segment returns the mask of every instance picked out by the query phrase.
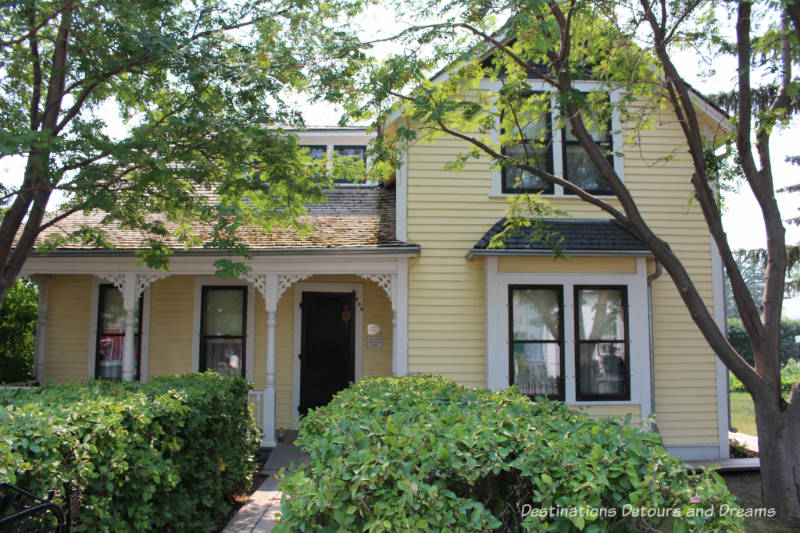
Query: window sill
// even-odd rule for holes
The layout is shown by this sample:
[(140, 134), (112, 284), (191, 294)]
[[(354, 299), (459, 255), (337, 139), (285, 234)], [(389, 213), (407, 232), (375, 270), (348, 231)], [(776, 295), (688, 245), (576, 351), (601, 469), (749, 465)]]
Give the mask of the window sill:
[(583, 400), (585, 401), (564, 402), (569, 405), (580, 406), (591, 406), (614, 405), (635, 405), (637, 406), (641, 405), (641, 402), (637, 400), (601, 400), (589, 401)]
[[(540, 197), (550, 199), (580, 199), (577, 195), (569, 194), (542, 194)], [(511, 197), (515, 195), (514, 193), (490, 193), (488, 198), (506, 198)], [(599, 199), (606, 200), (616, 199), (616, 196), (612, 195), (595, 195), (595, 197)]]

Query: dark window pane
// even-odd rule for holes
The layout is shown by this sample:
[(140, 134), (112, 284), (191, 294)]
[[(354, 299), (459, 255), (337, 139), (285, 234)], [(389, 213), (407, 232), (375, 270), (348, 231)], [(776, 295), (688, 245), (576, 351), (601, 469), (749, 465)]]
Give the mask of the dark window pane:
[[(508, 166), (503, 169), (503, 190), (544, 191), (549, 193), (553, 192), (553, 186), (534, 174), (513, 166)], [(550, 170), (550, 150), (545, 147), (520, 144), (503, 148), (503, 153), (515, 159), (548, 171)]]
[(565, 178), (576, 185), (591, 193), (611, 194), (611, 192), (597, 167), (589, 158), (582, 146), (578, 144), (566, 144), (564, 149), (565, 157), (564, 166)]
[(611, 343), (607, 342), (580, 342), (579, 347), (579, 382), (578, 399), (585, 397), (608, 396), (614, 397), (627, 396), (628, 392), (627, 377), (627, 356), (624, 342)]
[(232, 339), (208, 338), (205, 342), (206, 368), (221, 374), (242, 375), (243, 362), (242, 339)]
[[(113, 286), (103, 285), (99, 286), (98, 324), (96, 346), (96, 378), (120, 380), (122, 376), (122, 363), (124, 344), (125, 322), (126, 313), (123, 307), (123, 298), (121, 292)], [(138, 380), (139, 370), (140, 336), (140, 315), (142, 302), (140, 297), (135, 313), (134, 334), (134, 356), (136, 363), (136, 377)]]
[(522, 393), (531, 396), (546, 396), (552, 398), (558, 398), (560, 394), (561, 370), (561, 349), (560, 344), (555, 342), (551, 343), (513, 343), (513, 383), (520, 387)]
[[(611, 137), (608, 125), (603, 123), (595, 122), (591, 124), (584, 122), (584, 126), (593, 139), (599, 143), (611, 144)], [(566, 128), (566, 142), (578, 142), (578, 139), (573, 134), (571, 125), (568, 124)]]
[(364, 161), (365, 157), (366, 146), (362, 145), (335, 145), (334, 148), (334, 152), (340, 156), (352, 156), (359, 160)]
[(211, 370), (223, 374), (244, 375), (244, 330), (246, 322), (245, 306), (246, 300), (246, 289), (242, 287), (204, 287), (203, 294), (202, 338), (200, 364), (200, 370)]
[(544, 113), (539, 115), (532, 120), (524, 124), (514, 126), (513, 129), (509, 130), (513, 139), (534, 141), (545, 145), (549, 144), (550, 138), (550, 130), (548, 114)]
[(561, 339), (560, 308), (559, 293), (557, 289), (551, 288), (532, 288), (530, 289), (515, 289), (512, 294), (512, 315), (513, 319), (512, 330), (512, 340), (538, 340), (553, 341)]
[(102, 293), (100, 299), (102, 306), (100, 310), (100, 323), (98, 328), (100, 333), (124, 333), (126, 312), (123, 307), (123, 298), (121, 292), (114, 287), (108, 287), (104, 286), (99, 289)]
[[(549, 113), (545, 112), (538, 115), (528, 122), (520, 124), (506, 120), (511, 116), (504, 114), (503, 123), (505, 128), (504, 132), (510, 135), (512, 142), (502, 148), (502, 153), (509, 156), (515, 161), (537, 167), (548, 172), (552, 172), (552, 145), (551, 122)], [(502, 171), (502, 192), (544, 192), (550, 194), (554, 191), (553, 185), (533, 174), (508, 164)]]
[(242, 336), (244, 320), (243, 314), (244, 292), (239, 289), (234, 290), (220, 289), (210, 289), (206, 291), (205, 310), (204, 335), (219, 336)]
[(622, 289), (582, 289), (578, 291), (579, 319), (579, 340), (622, 340), (626, 339), (625, 330), (625, 299)]
[(327, 150), (327, 146), (323, 145), (301, 145), (301, 148), (309, 148), (309, 153), (312, 159), (322, 159), (325, 157)]

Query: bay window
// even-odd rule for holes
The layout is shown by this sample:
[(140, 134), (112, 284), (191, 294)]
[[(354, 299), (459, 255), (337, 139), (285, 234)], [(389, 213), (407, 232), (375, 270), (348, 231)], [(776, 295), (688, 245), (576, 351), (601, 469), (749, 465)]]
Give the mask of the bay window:
[[(523, 393), (533, 398), (539, 396), (565, 401), (566, 385), (571, 388), (569, 396), (578, 401), (630, 401), (630, 377), (627, 286), (537, 285), (509, 285), (509, 368), (510, 384), (517, 385)], [(574, 357), (574, 379), (565, 380), (565, 357)], [(565, 313), (565, 297), (573, 303), (574, 313)], [(574, 342), (565, 343), (565, 332), (574, 332)]]
[(576, 400), (627, 400), (629, 396), (629, 370), (628, 357), (629, 347), (627, 301), (626, 287), (599, 287), (577, 286), (574, 288), (576, 333)]
[(563, 292), (561, 287), (547, 287), (509, 286), (510, 307), (510, 368), (511, 384), (517, 385), (523, 393), (532, 397), (542, 396), (558, 400), (564, 400), (564, 384), (563, 361), (564, 357)]

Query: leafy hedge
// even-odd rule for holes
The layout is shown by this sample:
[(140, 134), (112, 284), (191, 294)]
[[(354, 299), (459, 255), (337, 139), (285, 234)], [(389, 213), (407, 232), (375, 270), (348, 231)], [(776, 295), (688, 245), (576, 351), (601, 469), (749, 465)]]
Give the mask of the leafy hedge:
[(690, 474), (658, 444), (658, 435), (611, 419), (592, 420), (562, 404), (546, 401), (534, 403), (514, 389), (496, 393), (463, 388), (442, 377), (415, 377), (367, 379), (337, 395), (329, 405), (311, 412), (303, 419), (297, 443), (310, 455), (310, 461), (281, 482), (283, 515), (275, 531), (560, 531), (647, 530), (664, 522), (664, 518), (632, 516), (637, 514), (670, 513), (665, 523), (676, 530), (741, 531), (741, 525), (733, 516), (717, 513), (723, 504), (735, 508), (723, 482), (715, 473)]
[[(800, 335), (800, 320), (782, 318), (780, 328), (781, 364), (787, 363), (789, 359), (800, 360), (800, 344), (795, 342), (795, 338)], [(727, 319), (728, 339), (733, 346), (742, 356), (746, 360), (752, 365), (754, 364), (754, 358), (749, 339), (743, 327), (741, 319)]]
[[(790, 359), (781, 367), (781, 386), (783, 394), (788, 394), (796, 382), (800, 381), (800, 361)], [(729, 390), (732, 392), (747, 392), (742, 382), (731, 373), (729, 373)]]
[(207, 373), (157, 378), (145, 384), (94, 381), (26, 390), (0, 392), (0, 477), (39, 495), (56, 488), (58, 502), (63, 505), (64, 497), (59, 481), (70, 481), (74, 488), (73, 531), (214, 531), (220, 520), (232, 510), (233, 496), (247, 491), (255, 468), (254, 454), (258, 446), (257, 429), (246, 405), (246, 396), (250, 386), (246, 380)]

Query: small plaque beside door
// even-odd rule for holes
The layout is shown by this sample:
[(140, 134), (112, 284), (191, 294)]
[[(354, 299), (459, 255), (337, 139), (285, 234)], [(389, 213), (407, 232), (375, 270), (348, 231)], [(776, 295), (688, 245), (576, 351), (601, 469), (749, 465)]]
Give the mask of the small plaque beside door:
[(367, 335), (367, 341), (366, 345), (368, 350), (379, 350), (384, 348), (384, 342), (383, 335), (379, 334), (377, 335)]

